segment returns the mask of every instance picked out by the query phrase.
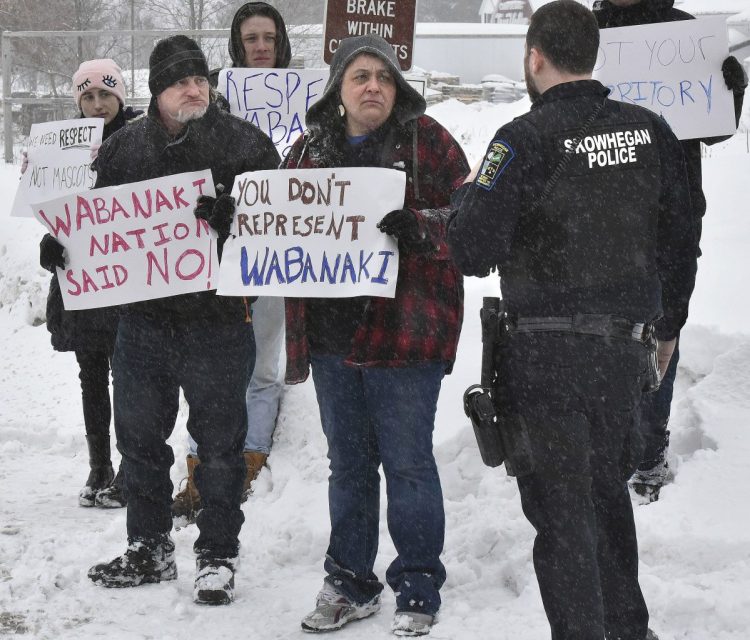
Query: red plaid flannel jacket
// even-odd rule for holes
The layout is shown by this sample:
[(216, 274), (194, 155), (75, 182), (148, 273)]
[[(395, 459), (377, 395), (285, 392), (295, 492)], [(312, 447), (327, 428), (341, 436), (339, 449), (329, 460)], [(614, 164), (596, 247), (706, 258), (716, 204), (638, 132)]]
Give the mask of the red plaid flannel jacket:
[[(454, 363), (463, 316), (463, 279), (451, 260), (445, 240), (445, 233), (451, 193), (462, 183), (469, 170), (468, 163), (460, 146), (447, 130), (429, 116), (422, 116), (400, 128), (399, 133), (392, 141), (391, 158), (384, 166), (404, 169), (407, 173), (405, 206), (415, 212), (434, 245), (435, 251), (422, 254), (400, 253), (398, 278), (395, 298), (371, 297), (353, 340), (346, 363), (361, 366), (401, 366), (411, 363), (429, 361), (445, 361), (448, 374)], [(300, 298), (286, 298), (286, 344), (287, 356), (286, 383), (291, 384), (303, 382), (309, 374), (310, 352), (305, 330), (305, 300)], [(305, 141), (301, 136), (293, 146), (286, 161), (287, 168), (317, 168), (305, 150)]]

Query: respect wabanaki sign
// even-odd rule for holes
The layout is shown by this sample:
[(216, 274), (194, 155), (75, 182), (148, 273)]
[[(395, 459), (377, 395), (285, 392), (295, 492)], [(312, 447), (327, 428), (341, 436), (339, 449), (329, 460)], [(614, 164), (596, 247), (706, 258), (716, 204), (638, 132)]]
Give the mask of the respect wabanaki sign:
[(218, 278), (217, 236), (204, 220), (195, 218), (193, 211), (200, 194), (215, 195), (211, 171), (203, 170), (112, 187), (96, 189), (55, 199), (33, 206), (34, 215), (64, 247), (67, 257), (65, 269), (57, 269), (65, 310), (77, 310), (109, 306), (214, 289)]
[(223, 248), (218, 291), (219, 295), (246, 296), (334, 297), (370, 296), (395, 297), (399, 256), (396, 240), (379, 230), (376, 225), (386, 213), (403, 207), (406, 181), (404, 172), (392, 169), (361, 168), (275, 170), (247, 173), (236, 177), (232, 194), (236, 198), (237, 208), (230, 235)]
[(408, 70), (412, 66), (416, 9), (416, 0), (326, 0), (326, 18), (324, 34), (324, 60), (329, 65), (341, 40), (348, 37), (375, 34), (381, 36), (393, 47), (402, 70)]

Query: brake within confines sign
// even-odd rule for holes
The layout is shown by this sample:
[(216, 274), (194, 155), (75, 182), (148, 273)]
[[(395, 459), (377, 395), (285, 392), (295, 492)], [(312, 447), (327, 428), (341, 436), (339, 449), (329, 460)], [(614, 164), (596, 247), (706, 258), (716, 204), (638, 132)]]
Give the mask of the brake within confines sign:
[(341, 40), (348, 37), (372, 34), (380, 35), (392, 45), (402, 70), (409, 70), (412, 65), (412, 59), (416, 10), (416, 0), (327, 0), (325, 33), (324, 34), (324, 61), (329, 64)]

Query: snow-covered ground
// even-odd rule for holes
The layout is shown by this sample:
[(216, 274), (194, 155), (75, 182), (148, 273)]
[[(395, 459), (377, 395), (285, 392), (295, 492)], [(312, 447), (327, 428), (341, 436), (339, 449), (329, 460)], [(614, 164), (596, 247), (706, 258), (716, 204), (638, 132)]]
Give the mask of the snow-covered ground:
[[(321, 582), (328, 530), (325, 447), (311, 383), (286, 389), (272, 455), (244, 509), (245, 515), (236, 602), (230, 607), (206, 608), (192, 604), (194, 526), (174, 532), (180, 576), (176, 582), (117, 591), (94, 587), (85, 576), (89, 566), (122, 553), (125, 542), (125, 512), (79, 508), (76, 496), (88, 473), (76, 362), (73, 354), (53, 352), (42, 319), (49, 275), (38, 267), (38, 243), (43, 231), (35, 221), (10, 219), (7, 214), (17, 182), (18, 166), (0, 166), (0, 224), (0, 349), (0, 637), (66, 638), (303, 638), (298, 621), (310, 609)], [(747, 249), (750, 244), (750, 219), (747, 202), (750, 156), (744, 134), (712, 150), (704, 165), (704, 183), (709, 205), (704, 227), (703, 256), (689, 324), (684, 333), (672, 425), (674, 482), (664, 489), (659, 503), (635, 508), (641, 546), (641, 582), (652, 613), (652, 625), (663, 640), (744, 640), (750, 637), (750, 350)], [(447, 509), (447, 538), (443, 558), (448, 570), (441, 615), (431, 637), (447, 639), (540, 640), (550, 637), (531, 561), (532, 530), (522, 515), (516, 485), (502, 470), (482, 467), (468, 422), (461, 411), (461, 393), (478, 378), (479, 344), (478, 310), (482, 296), (496, 293), (497, 281), (468, 279), (465, 322), (455, 373), (445, 380), (437, 418), (436, 449)], [(451, 102), (435, 106), (429, 113), (449, 127), (474, 163), (497, 127), (527, 105), (463, 105)], [(382, 613), (341, 630), (341, 639), (388, 638), (394, 596), (386, 589)], [(183, 409), (171, 441), (178, 461), (171, 472), (176, 485), (185, 474), (186, 414)], [(383, 523), (376, 571), (382, 578), (394, 551)]]

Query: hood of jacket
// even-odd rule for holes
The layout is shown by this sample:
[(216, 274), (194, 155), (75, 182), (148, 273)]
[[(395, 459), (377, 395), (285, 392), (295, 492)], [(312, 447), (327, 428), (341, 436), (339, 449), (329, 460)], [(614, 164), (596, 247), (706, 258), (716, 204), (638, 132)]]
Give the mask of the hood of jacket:
[(393, 48), (382, 37), (372, 34), (343, 39), (331, 62), (329, 78), (321, 98), (311, 106), (306, 115), (306, 123), (311, 132), (324, 127), (326, 119), (336, 112), (340, 99), (340, 90), (343, 74), (348, 65), (360, 54), (369, 54), (380, 58), (390, 69), (396, 82), (397, 90), (396, 100), (391, 117), (401, 124), (411, 121), (424, 114), (426, 107), (425, 99), (404, 78)]
[(245, 52), (240, 35), (240, 26), (248, 18), (259, 15), (272, 18), (276, 26), (276, 59), (274, 68), (287, 68), (291, 60), (291, 47), (285, 23), (280, 13), (272, 6), (265, 2), (247, 2), (237, 10), (232, 21), (228, 49), (232, 62), (232, 67), (244, 67)]
[(682, 11), (674, 9), (674, 0), (642, 0), (638, 4), (626, 7), (619, 7), (614, 5), (608, 0), (600, 0), (592, 7), (601, 28), (629, 26), (662, 22), (667, 22), (692, 18), (692, 16)]

